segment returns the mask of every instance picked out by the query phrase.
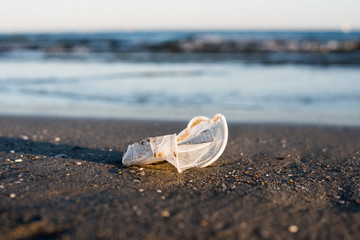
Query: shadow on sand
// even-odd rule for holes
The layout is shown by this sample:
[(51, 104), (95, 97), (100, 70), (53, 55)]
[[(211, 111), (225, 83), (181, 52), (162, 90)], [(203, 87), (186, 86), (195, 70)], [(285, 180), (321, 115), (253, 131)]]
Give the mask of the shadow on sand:
[(105, 163), (115, 165), (118, 167), (123, 167), (121, 161), (123, 154), (123, 152), (114, 151), (109, 149), (93, 149), (74, 145), (70, 145), (36, 141), (19, 139), (19, 138), (0, 137), (0, 151), (9, 153), (12, 151), (22, 154), (26, 157), (31, 158), (37, 155), (41, 155), (47, 157), (66, 158), (89, 161), (99, 163)]

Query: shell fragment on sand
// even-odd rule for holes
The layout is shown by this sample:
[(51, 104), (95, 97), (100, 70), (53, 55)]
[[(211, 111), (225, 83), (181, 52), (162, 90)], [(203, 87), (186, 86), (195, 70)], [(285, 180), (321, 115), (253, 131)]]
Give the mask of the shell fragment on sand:
[(205, 167), (211, 164), (217, 160), (223, 152), (226, 146), (228, 137), (228, 129), (226, 120), (224, 116), (220, 114), (216, 114), (212, 119), (206, 117), (200, 116), (192, 118), (185, 129), (178, 134), (172, 134), (156, 137), (147, 138), (129, 145), (123, 157), (122, 163), (126, 166), (139, 165), (154, 163), (162, 161), (167, 161), (176, 167), (179, 172), (195, 167)]

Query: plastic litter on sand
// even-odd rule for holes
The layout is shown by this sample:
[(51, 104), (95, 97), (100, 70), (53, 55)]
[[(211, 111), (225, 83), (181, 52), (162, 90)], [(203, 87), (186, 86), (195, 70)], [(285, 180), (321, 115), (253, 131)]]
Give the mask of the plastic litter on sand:
[(220, 114), (216, 114), (211, 119), (206, 117), (200, 116), (192, 118), (185, 129), (178, 134), (173, 134), (147, 138), (129, 145), (126, 152), (123, 157), (122, 162), (125, 166), (140, 165), (154, 163), (162, 161), (167, 161), (177, 168), (179, 173), (187, 169), (195, 167), (204, 167), (208, 166), (217, 160), (223, 152), (226, 146), (228, 138), (228, 129), (226, 120), (224, 116)]

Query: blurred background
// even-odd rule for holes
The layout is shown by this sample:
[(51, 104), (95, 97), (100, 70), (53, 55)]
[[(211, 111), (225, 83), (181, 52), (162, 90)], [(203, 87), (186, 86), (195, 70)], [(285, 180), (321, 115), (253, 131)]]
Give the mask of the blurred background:
[(222, 112), (232, 122), (261, 122), (360, 125), (360, 2), (356, 0), (298, 1), (273, 0), (237, 1), (233, 0), (215, 1), (191, 0), (175, 1), (154, 0), (150, 1), (82, 0), (73, 1), (19, 0), (5, 0), (1, 2), (0, 15), (0, 115), (89, 117), (131, 119), (187, 120), (196, 115), (211, 115)]

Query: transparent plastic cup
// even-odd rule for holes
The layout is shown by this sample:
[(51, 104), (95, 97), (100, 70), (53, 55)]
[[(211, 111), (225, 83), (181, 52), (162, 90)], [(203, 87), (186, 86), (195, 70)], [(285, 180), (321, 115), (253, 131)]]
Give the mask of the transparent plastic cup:
[(176, 167), (179, 173), (187, 169), (195, 167), (204, 167), (208, 166), (217, 160), (221, 155), (225, 149), (228, 137), (228, 129), (226, 120), (224, 116), (220, 114), (217, 114), (210, 118), (199, 116), (192, 118), (185, 129), (178, 134), (172, 134), (156, 137), (147, 138), (129, 145), (128, 148), (123, 157), (122, 163), (126, 166), (150, 164), (162, 161), (167, 161)]

